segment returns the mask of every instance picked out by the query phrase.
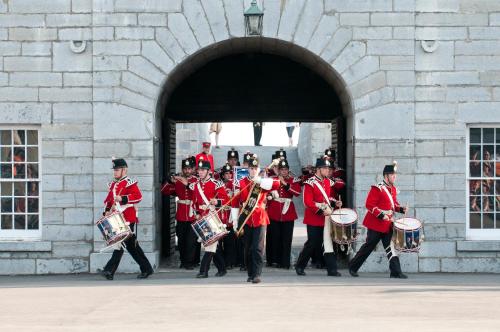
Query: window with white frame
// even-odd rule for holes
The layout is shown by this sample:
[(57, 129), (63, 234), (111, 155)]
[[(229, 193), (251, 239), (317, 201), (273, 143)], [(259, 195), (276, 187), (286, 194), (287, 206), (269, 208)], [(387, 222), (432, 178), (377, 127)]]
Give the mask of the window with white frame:
[(40, 182), (40, 145), (39, 130), (35, 128), (10, 128), (0, 127), (0, 199), (1, 205), (0, 228), (0, 239), (20, 239), (40, 237), (41, 231)]
[(468, 151), (467, 156), (468, 170), (467, 174), (468, 202), (467, 209), (468, 219), (467, 235), (468, 239), (500, 239), (500, 125), (496, 126), (492, 126), (470, 127), (468, 133)]

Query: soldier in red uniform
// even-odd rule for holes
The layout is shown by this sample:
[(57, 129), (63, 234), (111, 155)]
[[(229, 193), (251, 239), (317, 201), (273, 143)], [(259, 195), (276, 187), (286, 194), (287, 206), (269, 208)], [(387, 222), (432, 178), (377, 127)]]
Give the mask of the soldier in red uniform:
[[(104, 201), (105, 207), (104, 216), (115, 211), (121, 211), (124, 218), (131, 228), (133, 233), (138, 222), (137, 213), (137, 205), (142, 199), (142, 194), (135, 180), (130, 179), (127, 175), (128, 167), (125, 159), (113, 159), (113, 171), (114, 181), (108, 184), (109, 191)], [(128, 239), (123, 242), (127, 250), (140, 267), (141, 273), (136, 277), (139, 279), (146, 279), (153, 273), (153, 269), (138, 242), (134, 232)], [(111, 258), (102, 270), (97, 271), (108, 280), (113, 280), (114, 276), (124, 252), (123, 247), (114, 251)]]
[(361, 247), (353, 259), (349, 262), (349, 273), (354, 277), (358, 276), (357, 272), (369, 255), (376, 247), (379, 241), (382, 241), (389, 262), (390, 274), (390, 278), (396, 278), (407, 279), (406, 275), (402, 273), (399, 259), (393, 245), (392, 241), (394, 214), (395, 212), (402, 213), (406, 213), (406, 207), (401, 207), (397, 199), (397, 195), (398, 189), (394, 186), (396, 179), (397, 163), (395, 162), (391, 165), (386, 165), (383, 170), (384, 181), (376, 185), (372, 185), (366, 200), (366, 206), (367, 212), (364, 219), (363, 224), (368, 229), (366, 241)]
[[(232, 269), (236, 264), (236, 238), (233, 226), (233, 221), (231, 217), (231, 206), (224, 206), (219, 212), (219, 216), (221, 220), (226, 226), (229, 233), (222, 239), (219, 242), (226, 267), (226, 269)], [(223, 183), (227, 194), (230, 200), (234, 195), (234, 189), (232, 177), (232, 168), (228, 163), (222, 167), (221, 172), (221, 180)]]
[[(195, 217), (197, 221), (211, 213), (215, 213), (216, 208), (228, 203), (229, 199), (226, 193), (223, 183), (211, 177), (210, 172), (211, 165), (209, 161), (201, 159), (198, 163), (198, 181), (189, 185), (190, 188), (193, 192), (193, 204), (195, 211)], [(215, 276), (222, 277), (227, 273), (222, 255), (218, 247), (218, 242), (217, 242), (205, 247), (205, 252), (200, 265), (200, 271), (196, 278), (207, 278), (212, 258), (213, 258), (218, 271)]]
[(306, 275), (304, 270), (309, 260), (314, 253), (324, 242), (325, 250), (324, 257), (327, 268), (327, 276), (341, 276), (337, 269), (336, 256), (333, 250), (332, 242), (328, 230), (330, 221), (324, 219), (333, 213), (332, 204), (336, 207), (342, 207), (341, 201), (335, 201), (331, 196), (330, 191), (333, 183), (327, 176), (330, 163), (326, 158), (321, 158), (316, 160), (316, 172), (314, 177), (312, 177), (305, 182), (303, 190), (303, 200), (305, 207), (304, 222), (307, 226), (307, 230), (308, 238), (297, 260), (295, 269), (297, 274), (302, 276)]
[(278, 190), (280, 185), (279, 181), (268, 178), (263, 178), (259, 176), (260, 171), (259, 162), (255, 154), (248, 160), (249, 166), (249, 176), (244, 178), (237, 182), (237, 187), (240, 193), (233, 201), (231, 211), (233, 220), (238, 220), (239, 229), (243, 226), (245, 237), (245, 251), (247, 266), (248, 282), (257, 283), (261, 282), (260, 278), (262, 271), (263, 257), (266, 228), (269, 223), (269, 219), (264, 202), (269, 191), (274, 190)]
[(266, 243), (266, 260), (268, 265), (275, 264), (280, 268), (290, 269), (290, 257), (294, 225), (294, 221), (298, 218), (293, 201), (293, 197), (299, 196), (301, 192), (300, 179), (296, 178), (290, 176), (289, 165), (287, 159), (279, 161), (278, 169), (279, 175), (272, 178), (280, 181), (280, 186), (278, 190), (272, 191), (267, 197), (267, 210), (270, 220), (268, 228)]
[(233, 148), (227, 152), (227, 162), (231, 167), (240, 166), (239, 157), (238, 151)]
[(211, 166), (210, 170), (213, 175), (214, 171), (214, 161), (213, 156), (210, 152), (210, 148), (211, 144), (210, 142), (203, 142), (202, 145), (202, 152), (196, 155), (195, 158), (195, 162), (197, 166), (200, 160), (201, 159), (209, 161)]
[(194, 175), (193, 177), (194, 166), (192, 158), (182, 160), (181, 164), (182, 170), (182, 175), (178, 176), (173, 176), (169, 178), (161, 190), (162, 194), (166, 195), (177, 196), (176, 222), (176, 234), (178, 238), (178, 246), (181, 263), (180, 268), (184, 268), (191, 271), (194, 268), (196, 247), (196, 236), (191, 226), (192, 222), (195, 220), (194, 211), (192, 205), (192, 191), (189, 187), (189, 184), (198, 181)]

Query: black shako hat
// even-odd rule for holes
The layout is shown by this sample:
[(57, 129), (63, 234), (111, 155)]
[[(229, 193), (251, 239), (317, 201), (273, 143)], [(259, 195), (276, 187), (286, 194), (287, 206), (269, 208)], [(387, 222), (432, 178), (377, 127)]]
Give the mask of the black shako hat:
[(397, 172), (397, 161), (393, 161), (392, 165), (385, 165), (383, 171), (383, 175), (388, 174), (393, 174)]
[(336, 159), (336, 153), (335, 149), (331, 148), (329, 148), (325, 150), (325, 154), (328, 158), (335, 159)]
[(286, 168), (289, 169), (289, 164), (287, 160), (285, 159), (283, 160), (281, 160), (278, 165), (278, 169), (282, 169)]
[(283, 157), (281, 158), (287, 159), (286, 151), (285, 151), (281, 148), (280, 150), (276, 151), (274, 155), (275, 157), (272, 159)]
[(117, 158), (119, 159), (112, 159), (112, 169), (128, 168), (128, 166), (125, 160), (121, 158)]
[(233, 168), (232, 167), (231, 165), (227, 164), (226, 164), (221, 168), (220, 173), (222, 175), (226, 173), (231, 172)]
[(234, 158), (238, 160), (239, 162), (239, 156), (238, 151), (234, 150), (234, 148), (230, 148), (232, 149), (227, 152), (227, 160)]
[(197, 165), (198, 169), (205, 169), (209, 170), (211, 169), (211, 165), (210, 161), (202, 159), (200, 159)]
[(251, 154), (249, 159), (246, 159), (246, 160), (248, 163), (248, 167), (257, 167), (259, 166), (259, 162), (258, 158), (256, 154)]
[(188, 159), (183, 159), (181, 163), (181, 168), (186, 168), (190, 167), (192, 168), (194, 167), (194, 163), (192, 159), (193, 158), (186, 158)]
[(330, 167), (331, 165), (331, 163), (328, 159), (323, 157), (324, 158), (318, 158), (316, 161), (315, 167), (318, 168), (326, 167)]
[(244, 154), (243, 157), (243, 162), (249, 162), (249, 161), (252, 157), (253, 153), (249, 152), (248, 152)]

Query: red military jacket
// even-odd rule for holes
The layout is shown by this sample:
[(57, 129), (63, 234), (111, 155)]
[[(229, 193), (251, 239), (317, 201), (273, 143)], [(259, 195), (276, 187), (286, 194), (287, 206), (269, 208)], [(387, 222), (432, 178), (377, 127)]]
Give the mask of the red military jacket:
[(216, 180), (211, 177), (207, 177), (209, 178), (205, 180), (198, 179), (197, 181), (190, 184), (189, 187), (193, 192), (193, 206), (196, 214), (202, 217), (210, 213), (210, 206), (206, 204), (200, 192), (200, 188), (204, 194), (207, 200), (209, 201), (213, 198), (217, 199), (218, 203), (217, 202), (216, 209), (229, 202), (229, 198), (225, 190), (224, 184), (220, 181)]
[(137, 210), (136, 206), (142, 199), (142, 194), (137, 184), (137, 181), (131, 179), (127, 176), (109, 183), (108, 185), (109, 191), (104, 201), (106, 211), (112, 210), (116, 210), (117, 205), (113, 206), (115, 196), (122, 196), (122, 202), (119, 204), (124, 218), (127, 222), (134, 223), (138, 223)]
[(380, 232), (385, 233), (389, 232), (392, 226), (392, 221), (387, 221), (383, 220), (384, 215), (389, 211), (396, 212), (402, 212), (402, 208), (397, 200), (397, 188), (394, 186), (390, 186), (383, 182), (376, 185), (372, 185), (366, 200), (366, 204), (367, 212), (363, 221), (363, 225), (369, 229)]
[[(275, 221), (292, 222), (298, 218), (292, 198), (300, 195), (301, 191), (300, 178), (289, 177), (284, 181), (288, 184), (285, 186), (280, 181), (280, 188), (276, 191), (272, 191), (270, 196), (273, 198), (268, 200), (267, 209), (268, 215), (271, 220)], [(273, 179), (279, 181), (279, 177), (273, 177)]]
[[(265, 203), (267, 194), (272, 190), (278, 190), (280, 185), (279, 181), (271, 178), (263, 178), (262, 181), (272, 181), (268, 182), (270, 189), (264, 189), (263, 187), (258, 197), (256, 206), (249, 218), (246, 224), (247, 225), (254, 228), (264, 226), (269, 224), (269, 217), (266, 210), (266, 203)], [(253, 181), (246, 177), (237, 182), (235, 189), (235, 192), (238, 191), (238, 196), (233, 200), (232, 205), (233, 208), (238, 208), (242, 207), (247, 200), (251, 192), (253, 185), (250, 183)]]
[(167, 183), (163, 186), (161, 190), (162, 194), (169, 196), (170, 195), (178, 197), (176, 215), (176, 220), (179, 222), (191, 222), (195, 220), (194, 212), (192, 207), (192, 203), (193, 191), (189, 187), (189, 183), (193, 183), (197, 181), (197, 177), (191, 176), (187, 178), (188, 182), (187, 186), (180, 181), (176, 179), (174, 183)]
[[(232, 223), (228, 222), (230, 221), (231, 209), (231, 205), (230, 205), (223, 207), (219, 212), (219, 217), (224, 224), (226, 224), (228, 229), (232, 228), (233, 227)], [(226, 182), (223, 182), (224, 186), (224, 188), (229, 199), (233, 198), (234, 192), (233, 188), (234, 188), (232, 179)]]
[[(315, 175), (307, 180), (305, 181), (303, 191), (303, 201), (305, 208), (304, 219), (303, 223), (307, 225), (316, 226), (324, 226), (325, 218), (323, 211), (316, 206), (316, 203), (326, 203), (331, 204), (331, 188), (334, 184), (334, 182), (328, 178), (321, 179)], [(315, 183), (317, 182), (323, 188), (328, 200), (327, 202), (322, 193)]]
[[(340, 178), (332, 178), (332, 179), (334, 183), (332, 187), (332, 192), (331, 190), (332, 197), (336, 200), (338, 200), (341, 192), (345, 187), (346, 185), (344, 181)], [(346, 199), (342, 197), (341, 197), (339, 198)]]
[(197, 166), (202, 156), (204, 160), (208, 160), (209, 161), (211, 165), (211, 169), (210, 169), (213, 174), (214, 170), (214, 162), (213, 155), (211, 154), (206, 154), (203, 152), (200, 153), (195, 156), (196, 167)]

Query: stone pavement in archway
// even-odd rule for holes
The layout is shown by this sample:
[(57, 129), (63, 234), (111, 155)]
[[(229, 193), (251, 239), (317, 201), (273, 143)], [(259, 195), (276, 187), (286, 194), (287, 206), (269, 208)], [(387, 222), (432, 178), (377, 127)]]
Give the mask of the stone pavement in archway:
[(224, 278), (195, 279), (193, 273), (179, 271), (155, 274), (148, 280), (137, 280), (134, 275), (119, 274), (112, 283), (96, 275), (0, 277), (0, 331), (153, 331), (312, 331), (316, 330), (353, 331), (497, 331), (500, 320), (500, 275), (476, 274), (411, 274), (408, 280), (389, 279), (386, 274), (363, 274), (358, 278), (347, 277), (345, 270), (340, 278), (326, 277), (324, 271), (310, 271), (307, 277), (299, 277), (292, 271), (271, 271), (264, 269), (263, 283), (256, 285), (246, 283), (244, 273), (232, 271)]

